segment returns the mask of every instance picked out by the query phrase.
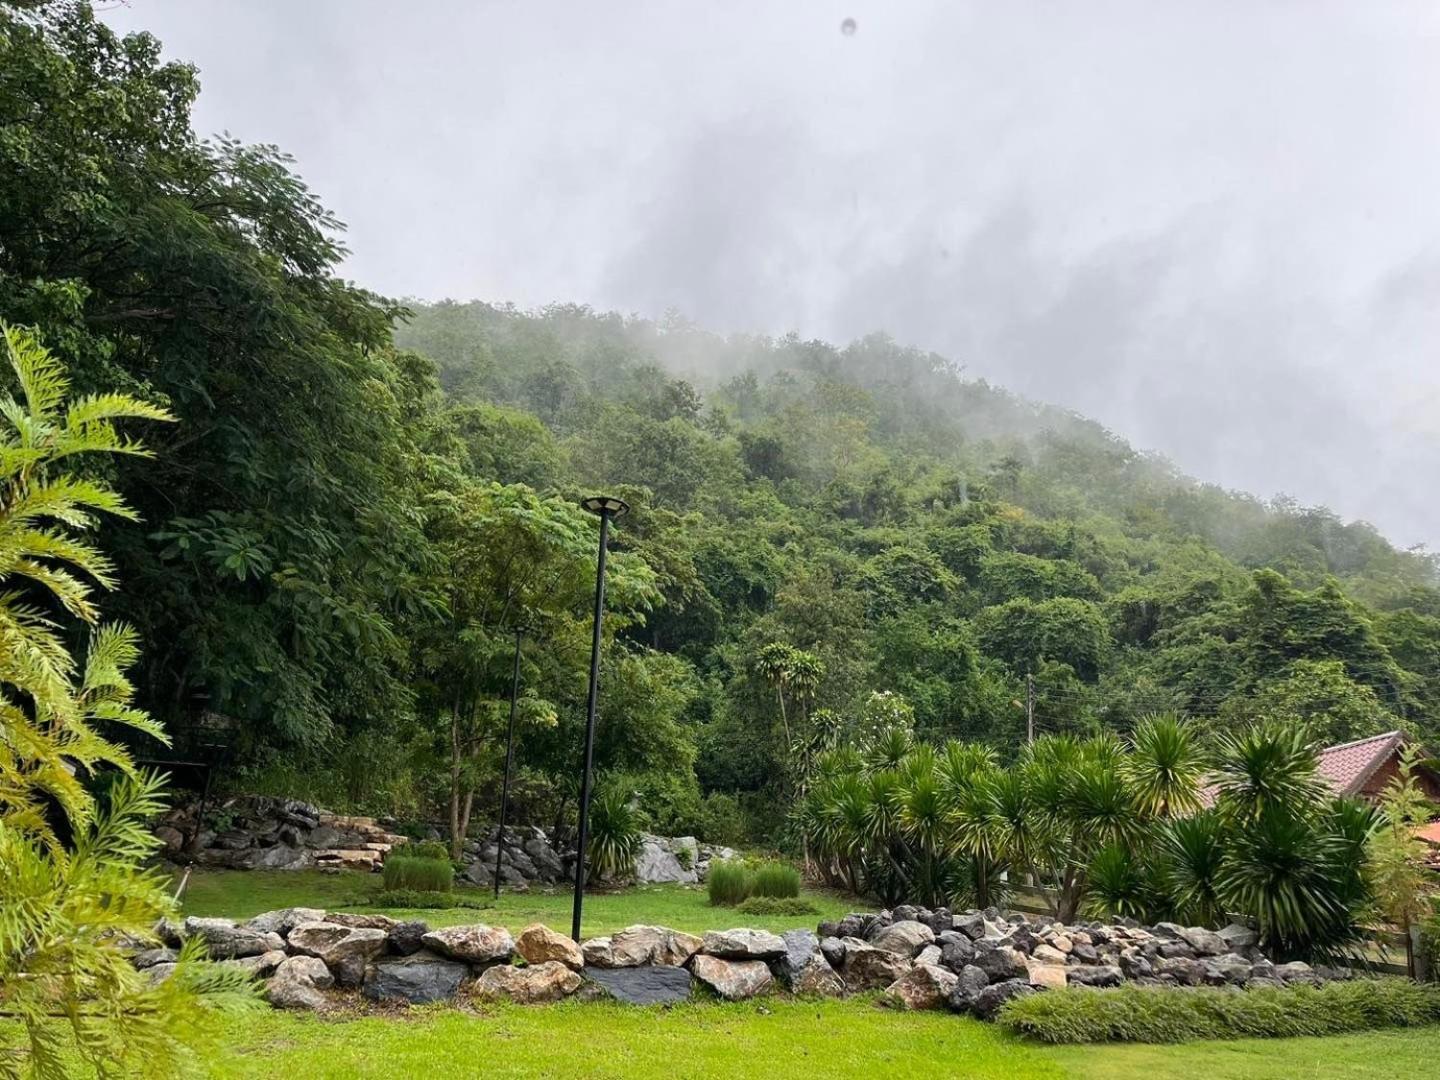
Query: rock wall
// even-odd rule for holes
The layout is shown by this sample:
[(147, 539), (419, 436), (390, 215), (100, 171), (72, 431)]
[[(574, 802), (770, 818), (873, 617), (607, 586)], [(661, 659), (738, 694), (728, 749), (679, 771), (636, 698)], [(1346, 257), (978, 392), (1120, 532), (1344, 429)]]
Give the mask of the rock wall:
[(1218, 932), (1163, 923), (1149, 928), (1122, 922), (1062, 924), (989, 910), (962, 913), (900, 906), (892, 912), (851, 914), (814, 932), (800, 928), (780, 934), (744, 928), (695, 935), (659, 926), (638, 925), (579, 944), (538, 923), (513, 936), (507, 929), (478, 924), (431, 929), (423, 922), (296, 908), (269, 912), (243, 922), (194, 918), (158, 927), (164, 946), (137, 952), (132, 961), (158, 981), (176, 971), (177, 948), (187, 939), (200, 938), (212, 956), (266, 979), (266, 997), (275, 1007), (326, 1010), (335, 1003), (326, 990), (357, 987), (369, 1000), (423, 1003), (454, 999), (505, 999), (535, 1005), (573, 996), (638, 1004), (673, 1003), (701, 993), (733, 1002), (771, 993), (835, 996), (878, 990), (897, 1008), (950, 1010), (990, 1020), (1011, 998), (1065, 986), (1104, 988), (1122, 985), (1255, 987), (1317, 982), (1351, 975), (1298, 963), (1276, 965), (1259, 953), (1252, 930), (1236, 925)]
[[(154, 827), (170, 857), (192, 857), (200, 865), (236, 869), (298, 869), (332, 867), (360, 870), (379, 870), (388, 851), (407, 839), (390, 831), (385, 820), (332, 814), (303, 801), (258, 796), (238, 796), (209, 804), (203, 823), (199, 821), (199, 802), (192, 801), (169, 810)], [(574, 877), (574, 847), (554, 841), (551, 831), (531, 826), (507, 827), (500, 868), (501, 883), (512, 889), (561, 883)], [(631, 879), (637, 883), (697, 883), (704, 880), (712, 858), (734, 858), (732, 849), (701, 844), (693, 837), (669, 838), (645, 834)], [(494, 881), (498, 831), (492, 826), (465, 843), (462, 881), (488, 888)]]

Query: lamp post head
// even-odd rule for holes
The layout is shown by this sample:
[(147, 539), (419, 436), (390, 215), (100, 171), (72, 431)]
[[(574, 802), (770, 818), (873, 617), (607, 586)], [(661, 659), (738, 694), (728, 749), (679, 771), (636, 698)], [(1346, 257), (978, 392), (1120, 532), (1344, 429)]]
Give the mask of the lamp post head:
[(590, 496), (581, 500), (580, 504), (583, 509), (593, 514), (601, 516), (619, 517), (626, 513), (630, 507), (625, 501), (616, 497), (606, 496)]

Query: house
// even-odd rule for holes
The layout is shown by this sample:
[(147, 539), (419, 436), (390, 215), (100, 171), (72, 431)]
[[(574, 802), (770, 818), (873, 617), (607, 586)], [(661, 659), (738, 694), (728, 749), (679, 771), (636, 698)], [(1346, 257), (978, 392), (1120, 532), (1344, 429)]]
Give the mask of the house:
[[(1319, 774), (1335, 795), (1361, 798), (1370, 801), (1378, 800), (1391, 779), (1398, 773), (1402, 754), (1407, 744), (1406, 736), (1400, 730), (1325, 748), (1319, 754)], [(1422, 793), (1432, 802), (1440, 802), (1440, 774), (1426, 764), (1414, 768), (1413, 774)]]

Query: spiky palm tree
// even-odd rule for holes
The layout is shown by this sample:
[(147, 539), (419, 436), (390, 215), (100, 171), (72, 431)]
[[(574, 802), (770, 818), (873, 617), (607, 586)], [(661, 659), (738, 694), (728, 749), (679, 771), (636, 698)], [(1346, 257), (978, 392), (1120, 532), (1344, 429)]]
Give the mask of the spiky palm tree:
[(1175, 818), (1190, 815), (1202, 809), (1199, 791), (1205, 775), (1205, 754), (1188, 721), (1173, 713), (1159, 713), (1141, 717), (1130, 736), (1130, 751), (1126, 763), (1126, 774), (1138, 807), (1148, 816), (1158, 818)]

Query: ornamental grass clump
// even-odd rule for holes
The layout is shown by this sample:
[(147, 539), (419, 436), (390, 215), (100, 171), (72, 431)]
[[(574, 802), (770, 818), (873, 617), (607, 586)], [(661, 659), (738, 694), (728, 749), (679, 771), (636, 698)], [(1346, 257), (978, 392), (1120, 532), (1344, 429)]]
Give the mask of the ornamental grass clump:
[(748, 898), (753, 883), (751, 875), (743, 863), (736, 860), (716, 860), (711, 863), (707, 884), (710, 903), (715, 906), (736, 906)]
[(799, 872), (795, 867), (779, 862), (766, 862), (756, 868), (753, 875), (749, 894), (754, 897), (785, 898), (794, 898), (799, 896), (801, 881)]
[(383, 887), (386, 891), (451, 892), (454, 884), (454, 868), (447, 858), (431, 858), (392, 854), (385, 861), (382, 872)]
[(1051, 1044), (1072, 1044), (1114, 1042), (1173, 1043), (1209, 1039), (1270, 1038), (1330, 1035), (1398, 1027), (1416, 1027), (1440, 1022), (1440, 987), (1392, 978), (1256, 989), (1127, 987), (1103, 990), (1072, 988), (1014, 999), (1003, 1006), (998, 1022), (1013, 1032)]

